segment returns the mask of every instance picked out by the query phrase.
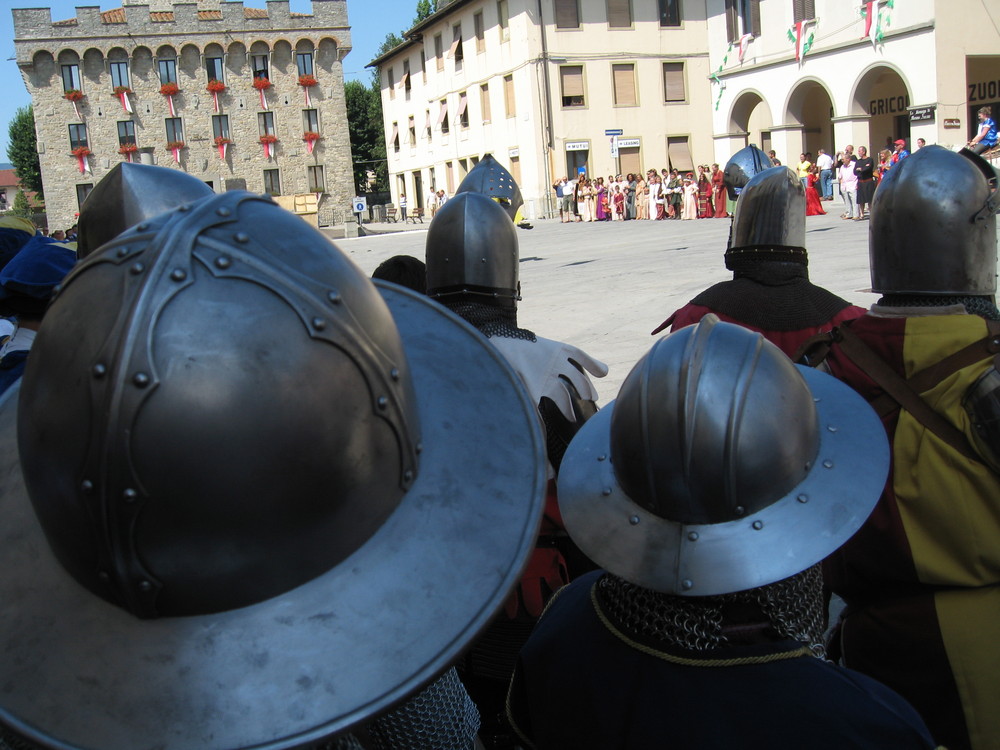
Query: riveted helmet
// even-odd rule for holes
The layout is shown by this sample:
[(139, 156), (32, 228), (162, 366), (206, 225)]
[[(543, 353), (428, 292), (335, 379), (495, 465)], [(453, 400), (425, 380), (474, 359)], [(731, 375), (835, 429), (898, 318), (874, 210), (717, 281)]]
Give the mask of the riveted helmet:
[(515, 227), (501, 206), (481, 193), (467, 192), (454, 196), (436, 213), (428, 231), (426, 245), (427, 294), (434, 299), (463, 293), (488, 298), (510, 304), (518, 299), (518, 241)]
[(641, 586), (667, 593), (689, 596), (717, 595), (753, 588), (786, 578), (817, 563), (849, 538), (865, 520), (880, 496), (888, 465), (888, 442), (874, 412), (853, 390), (826, 374), (794, 365), (779, 349), (759, 335), (711, 316), (658, 341), (627, 377), (616, 400), (585, 424), (566, 453), (559, 475), (559, 499), (567, 529), (584, 552), (612, 573)]
[[(483, 338), (441, 306), (396, 285), (377, 287), (319, 233), (265, 196), (230, 191), (142, 222), (90, 255), (69, 274), (40, 327), (18, 396), (0, 398), (0, 507), (11, 542), (0, 549), (0, 647), (20, 654), (0, 663), (0, 681), (19, 686), (0, 697), (0, 721), (44, 747), (283, 748), (310, 746), (398, 702), (444, 670), (500, 607), (533, 546), (546, 486), (537, 416), (512, 370)], [(492, 394), (488, 404), (477, 393), (461, 394), (467, 382), (478, 382)]]
[(473, 192), (482, 194), (494, 199), (503, 207), (512, 221), (514, 221), (518, 210), (523, 204), (523, 200), (519, 188), (510, 172), (505, 168), (490, 154), (486, 154), (483, 158), (467, 175), (462, 181), (456, 191), (456, 195), (465, 192)]
[(726, 186), (729, 199), (733, 201), (737, 200), (743, 188), (753, 176), (773, 166), (772, 160), (765, 152), (753, 145), (748, 145), (732, 156), (725, 166), (723, 179)]
[(996, 276), (997, 259), (996, 214), (1000, 204), (996, 173), (987, 161), (965, 148), (957, 153), (939, 146), (926, 146), (893, 166), (876, 191), (872, 207), (870, 227), (870, 259), (873, 291), (887, 294), (994, 295), (997, 289)]
[(130, 227), (179, 206), (214, 195), (213, 191), (205, 182), (180, 170), (131, 162), (122, 162), (115, 165), (94, 188), (82, 205), (78, 222), (77, 256), (83, 258)]
[(730, 252), (745, 249), (761, 249), (804, 248), (806, 207), (805, 192), (800, 181), (790, 168), (782, 166), (767, 169), (753, 176), (742, 190), (735, 209), (730, 242)]

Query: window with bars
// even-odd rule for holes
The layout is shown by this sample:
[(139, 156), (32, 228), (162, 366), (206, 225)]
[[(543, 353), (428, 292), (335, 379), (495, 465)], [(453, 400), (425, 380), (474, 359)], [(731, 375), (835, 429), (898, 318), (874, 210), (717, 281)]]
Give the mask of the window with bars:
[(163, 85), (170, 83), (177, 84), (177, 74), (176, 59), (161, 59), (157, 61), (157, 66), (160, 83)]
[(632, 24), (632, 15), (631, 0), (606, 0), (607, 21), (609, 28), (631, 28)]
[(684, 62), (663, 62), (664, 103), (676, 103), (686, 101), (686, 89), (684, 73)]
[(136, 144), (135, 124), (132, 120), (122, 121), (117, 122), (118, 141), (120, 146)]
[(168, 143), (184, 142), (182, 118), (166, 118), (165, 123), (166, 139)]
[(585, 95), (582, 65), (568, 65), (559, 67), (562, 103), (564, 108), (585, 106)]
[(793, 0), (793, 22), (807, 21), (815, 18), (815, 4), (814, 0)]
[(64, 92), (72, 90), (81, 90), (81, 81), (79, 68), (79, 64), (65, 64), (61, 66), (61, 73), (63, 88)]
[(303, 112), (303, 127), (305, 132), (319, 132), (318, 115), (318, 110), (314, 109), (305, 109)]
[(116, 88), (121, 87), (130, 88), (129, 65), (127, 61), (117, 61), (108, 63), (111, 76), (112, 88)]
[(676, 27), (681, 25), (681, 11), (680, 6), (681, 0), (658, 0), (659, 20), (660, 27)]
[(230, 135), (229, 120), (228, 115), (212, 115), (213, 138), (224, 138), (229, 139)]
[(298, 74), (300, 76), (314, 74), (313, 59), (313, 54), (310, 52), (303, 52), (301, 53), (296, 53), (296, 62)]
[(221, 82), (225, 82), (224, 75), (223, 57), (205, 57), (205, 64), (208, 81), (216, 80)]
[(500, 34), (501, 42), (509, 41), (509, 15), (508, 0), (497, 0), (498, 24)]
[(86, 124), (71, 124), (68, 126), (69, 130), (70, 149), (71, 151), (77, 148), (89, 148), (87, 128)]
[(474, 22), (474, 31), (476, 42), (476, 49), (477, 53), (481, 53), (485, 51), (485, 36), (483, 12), (481, 11), (475, 13), (473, 18)]
[(264, 193), (271, 195), (281, 195), (279, 169), (265, 169), (263, 173)]
[(274, 119), (274, 114), (271, 112), (258, 113), (258, 121), (259, 135), (276, 135)]
[(577, 29), (580, 25), (578, 0), (555, 0), (555, 24), (557, 29)]
[(269, 54), (251, 54), (251, 65), (252, 75), (254, 79), (269, 79)]
[(321, 193), (325, 192), (325, 188), (324, 167), (321, 165), (307, 166), (308, 186), (309, 192), (316, 193)]
[(512, 74), (503, 77), (505, 106), (505, 113), (507, 118), (512, 118), (516, 116), (516, 105), (515, 92)]
[(487, 123), (491, 121), (491, 104), (488, 84), (481, 84), (480, 89), (481, 115), (483, 123)]
[(637, 106), (637, 100), (635, 82), (635, 63), (612, 64), (614, 102), (615, 106)]

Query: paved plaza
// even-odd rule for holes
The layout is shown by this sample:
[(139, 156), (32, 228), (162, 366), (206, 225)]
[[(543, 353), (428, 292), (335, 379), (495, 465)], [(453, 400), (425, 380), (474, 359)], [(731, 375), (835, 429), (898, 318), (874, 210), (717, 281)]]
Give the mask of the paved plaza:
[[(609, 376), (596, 382), (602, 405), (613, 399), (630, 369), (655, 341), (649, 333), (672, 312), (710, 284), (732, 277), (723, 260), (730, 224), (728, 218), (690, 221), (641, 221), (562, 224), (554, 220), (537, 221), (533, 230), (518, 230), (521, 263), (520, 272), (523, 299), (519, 305), (519, 324), (543, 336), (572, 343), (609, 364)], [(879, 296), (869, 292), (868, 221), (846, 221), (839, 218), (840, 203), (827, 203), (830, 214), (806, 218), (811, 280), (859, 306), (869, 307)], [(384, 260), (398, 253), (423, 258), (427, 232), (427, 225), (389, 225), (395, 232), (335, 241), (368, 275)]]

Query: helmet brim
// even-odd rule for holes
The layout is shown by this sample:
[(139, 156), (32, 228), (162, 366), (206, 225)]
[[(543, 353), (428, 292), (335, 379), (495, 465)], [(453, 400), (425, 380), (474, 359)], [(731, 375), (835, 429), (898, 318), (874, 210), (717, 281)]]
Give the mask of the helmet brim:
[(630, 500), (616, 480), (610, 452), (610, 425), (615, 402), (611, 402), (583, 425), (563, 457), (558, 483), (559, 504), (567, 531), (584, 553), (607, 571), (645, 588), (681, 596), (719, 595), (758, 587), (792, 576), (829, 556), (856, 532), (872, 512), (884, 487), (889, 465), (888, 439), (878, 417), (864, 399), (846, 385), (814, 369), (798, 366), (815, 400), (820, 425), (819, 452), (803, 481), (778, 501), (739, 520), (714, 524), (684, 524), (661, 518)]
[(0, 682), (16, 687), (0, 693), (0, 720), (32, 743), (45, 748), (290, 748), (304, 746), (341, 732), (398, 703), (446, 669), (500, 608), (534, 546), (545, 492), (544, 447), (536, 413), (516, 375), (483, 336), (444, 308), (397, 285), (378, 283), (399, 329), (413, 376), (423, 440), (418, 477), (388, 521), (354, 554), (320, 577), (262, 603), (213, 615), (140, 620), (92, 594), (67, 574), (50, 551), (22, 481), (15, 432), (18, 388), (14, 387), (0, 401), (0, 510), (5, 520), (5, 542), (0, 549), (0, 642), (6, 657), (0, 661)]

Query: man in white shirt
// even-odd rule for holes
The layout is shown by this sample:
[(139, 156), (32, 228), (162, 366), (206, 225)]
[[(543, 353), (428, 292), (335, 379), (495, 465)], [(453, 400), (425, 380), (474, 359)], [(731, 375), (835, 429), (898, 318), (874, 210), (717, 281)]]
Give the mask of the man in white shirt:
[(834, 162), (833, 158), (821, 148), (816, 159), (816, 164), (820, 171), (820, 179), (822, 190), (822, 200), (832, 200), (833, 196), (832, 191), (833, 172)]

